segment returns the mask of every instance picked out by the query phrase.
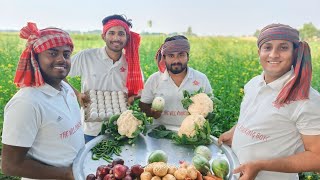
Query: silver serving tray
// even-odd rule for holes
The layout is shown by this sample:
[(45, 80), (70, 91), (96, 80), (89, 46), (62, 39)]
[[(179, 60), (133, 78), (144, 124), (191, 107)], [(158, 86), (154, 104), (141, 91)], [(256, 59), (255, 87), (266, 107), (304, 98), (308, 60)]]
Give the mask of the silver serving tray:
[[(157, 139), (150, 137), (147, 134), (146, 136), (140, 135), (140, 136), (134, 145), (126, 145), (122, 147), (121, 157), (114, 155), (113, 158), (118, 157), (124, 159), (124, 164), (129, 167), (135, 164), (139, 164), (143, 166), (147, 165), (147, 159), (149, 155), (152, 151), (160, 149), (166, 152), (168, 156), (168, 164), (179, 166), (179, 161), (186, 161), (190, 163), (192, 162), (193, 153), (195, 146), (189, 145), (177, 145), (171, 142), (171, 140), (165, 139)], [(109, 137), (106, 135), (100, 135), (86, 144), (84, 148), (81, 149), (76, 158), (73, 165), (73, 173), (76, 180), (85, 180), (88, 174), (96, 174), (96, 170), (98, 166), (102, 165), (106, 165), (109, 163), (102, 159), (98, 160), (92, 160), (91, 158), (92, 154), (90, 150), (98, 143), (105, 139)], [(234, 168), (239, 166), (239, 162), (237, 158), (228, 145), (217, 146), (217, 138), (212, 135), (213, 143), (210, 145), (208, 145), (213, 154), (212, 159), (216, 158), (219, 153), (222, 152), (224, 153), (224, 157), (228, 160), (230, 170), (228, 176), (228, 180), (236, 180), (240, 178), (238, 174), (235, 175), (231, 173)]]

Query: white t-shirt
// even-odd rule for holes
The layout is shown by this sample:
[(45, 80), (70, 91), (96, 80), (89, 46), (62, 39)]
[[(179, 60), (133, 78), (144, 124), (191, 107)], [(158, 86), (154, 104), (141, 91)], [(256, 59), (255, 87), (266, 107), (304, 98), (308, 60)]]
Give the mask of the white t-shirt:
[(157, 72), (151, 75), (145, 84), (145, 86), (142, 92), (141, 101), (142, 102), (150, 105), (155, 97), (160, 96), (164, 98), (165, 102), (165, 106), (162, 114), (160, 118), (154, 120), (154, 124), (164, 124), (167, 128), (172, 129), (178, 129), (180, 126), (184, 118), (188, 115), (188, 111), (183, 108), (181, 101), (183, 98), (183, 90), (186, 90), (191, 93), (198, 91), (202, 87), (205, 93), (212, 93), (212, 89), (208, 79), (205, 74), (202, 73), (189, 67), (188, 67), (186, 76), (180, 86), (178, 87), (171, 78), (167, 71), (163, 72), (165, 73)]
[[(81, 76), (81, 92), (85, 92), (92, 89), (98, 90), (119, 91), (128, 92), (126, 85), (127, 72), (128, 68), (126, 60), (123, 54), (118, 61), (113, 64), (113, 60), (108, 56), (105, 50), (105, 46), (104, 48), (89, 49), (81, 51), (73, 56), (71, 60), (71, 69), (69, 73), (70, 77)], [(84, 122), (84, 131), (88, 135), (96, 136), (100, 133), (102, 123), (100, 122)], [(84, 120), (84, 112), (82, 108), (82, 123)]]
[(4, 110), (4, 121), (3, 128), (2, 143), (7, 145), (25, 147), (30, 147), (27, 156), (46, 164), (57, 167), (66, 167), (71, 166), (77, 154), (82, 147), (84, 147), (84, 134), (81, 125), (80, 109), (74, 92), (68, 84), (62, 81), (62, 91), (59, 91), (47, 84), (40, 87), (29, 87), (21, 88), (12, 98), (7, 104)]
[[(265, 160), (289, 156), (305, 150), (304, 149), (302, 140), (300, 134), (309, 135), (320, 135), (320, 94), (312, 88), (310, 88), (310, 99), (293, 102), (278, 109), (272, 105), (278, 94), (284, 85), (294, 76), (293, 69), (275, 81), (268, 84), (265, 83), (263, 74), (254, 78), (244, 86), (245, 95), (241, 104), (240, 115), (234, 134), (233, 139), (232, 148), (239, 160), (240, 164), (255, 160)], [(261, 171), (256, 178), (258, 180), (287, 180), (298, 179), (297, 173), (281, 173), (277, 172)]]

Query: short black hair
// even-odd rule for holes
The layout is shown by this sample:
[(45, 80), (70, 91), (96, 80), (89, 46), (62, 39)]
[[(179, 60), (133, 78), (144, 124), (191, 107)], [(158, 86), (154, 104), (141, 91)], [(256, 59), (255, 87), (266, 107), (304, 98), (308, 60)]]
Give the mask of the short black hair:
[(186, 37), (182, 35), (174, 35), (176, 36), (168, 37), (166, 38), (164, 42), (173, 41), (174, 40), (183, 39), (188, 40), (187, 37)]
[(104, 26), (105, 24), (111, 20), (118, 19), (116, 20), (120, 20), (124, 22), (131, 28), (132, 28), (132, 25), (131, 21), (133, 20), (129, 19), (126, 19), (128, 18), (124, 15), (121, 15), (116, 14), (109, 16), (105, 17), (102, 21), (102, 25)]

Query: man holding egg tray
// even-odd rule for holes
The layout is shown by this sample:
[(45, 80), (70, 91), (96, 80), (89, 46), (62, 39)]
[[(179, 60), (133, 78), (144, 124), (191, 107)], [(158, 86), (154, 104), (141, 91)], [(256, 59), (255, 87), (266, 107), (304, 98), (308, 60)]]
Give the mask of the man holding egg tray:
[(72, 65), (69, 75), (70, 77), (81, 76), (81, 93), (75, 90), (78, 98), (78, 100), (82, 107), (88, 107), (87, 118), (83, 110), (84, 129), (86, 142), (90, 141), (100, 133), (102, 122), (88, 122), (84, 120), (89, 118), (94, 119), (98, 117), (102, 120), (102, 117), (106, 117), (112, 114), (116, 114), (121, 112), (121, 108), (124, 110), (125, 99), (128, 97), (128, 102), (130, 103), (143, 87), (143, 76), (141, 71), (138, 51), (140, 44), (140, 35), (129, 30), (132, 27), (131, 20), (127, 20), (123, 15), (112, 15), (102, 19), (103, 31), (101, 35), (106, 44), (106, 46), (99, 48), (83, 50), (73, 56), (71, 61)]
[[(201, 89), (208, 94), (212, 93), (212, 89), (209, 81), (206, 75), (192, 68), (188, 67), (190, 45), (187, 38), (181, 35), (166, 38), (164, 43), (162, 44), (157, 53), (155, 58), (158, 65), (159, 71), (151, 75), (147, 81), (144, 89), (142, 92), (140, 106), (142, 110), (150, 117), (157, 119), (154, 123), (157, 124), (164, 124), (167, 128), (177, 130), (183, 121), (190, 113), (183, 107), (181, 101), (183, 98), (183, 91), (187, 91), (193, 93)], [(162, 97), (165, 103), (162, 108), (155, 107), (160, 103), (162, 103)]]

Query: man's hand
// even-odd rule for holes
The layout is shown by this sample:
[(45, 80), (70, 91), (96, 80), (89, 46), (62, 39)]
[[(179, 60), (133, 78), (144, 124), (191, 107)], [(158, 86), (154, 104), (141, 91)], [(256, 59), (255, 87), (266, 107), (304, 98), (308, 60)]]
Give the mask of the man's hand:
[(240, 173), (240, 177), (239, 180), (254, 180), (261, 169), (260, 170), (260, 166), (258, 162), (259, 161), (252, 161), (254, 162), (249, 162), (241, 165), (235, 169), (233, 171), (234, 174), (239, 173)]
[(140, 99), (142, 97), (139, 95), (134, 95), (129, 97), (128, 98), (128, 105), (133, 105), (133, 103), (136, 99)]
[(83, 93), (78, 93), (77, 96), (78, 101), (80, 105), (81, 106), (86, 108), (89, 104), (91, 102), (90, 98), (87, 94)]
[(236, 125), (228, 131), (224, 133), (221, 135), (220, 136), (218, 140), (218, 144), (221, 145), (223, 143), (227, 144), (227, 145), (231, 146), (234, 132)]
[(160, 118), (163, 111), (158, 111), (154, 110), (151, 108), (150, 110), (153, 118), (156, 119)]

